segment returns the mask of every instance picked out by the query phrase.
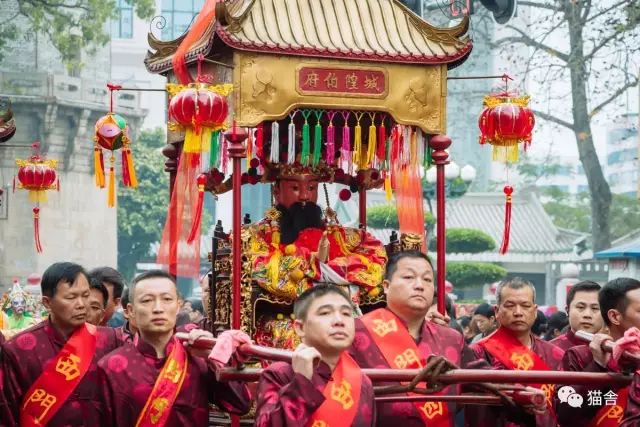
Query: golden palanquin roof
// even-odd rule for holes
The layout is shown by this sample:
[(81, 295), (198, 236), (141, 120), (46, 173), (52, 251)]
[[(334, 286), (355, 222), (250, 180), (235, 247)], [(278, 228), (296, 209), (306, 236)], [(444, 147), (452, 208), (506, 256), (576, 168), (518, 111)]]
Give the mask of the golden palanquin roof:
[[(448, 64), (452, 67), (463, 61), (471, 51), (472, 43), (467, 34), (469, 21), (467, 17), (453, 28), (438, 28), (422, 20), (397, 0), (230, 0), (217, 6), (217, 21), (211, 23), (201, 38), (193, 45), (186, 58), (187, 62), (193, 62), (199, 53), (210, 54), (216, 38), (233, 49), (286, 55), (394, 63), (427, 64)], [(182, 38), (169, 42), (159, 41), (149, 34), (149, 44), (156, 52), (149, 52), (145, 62), (150, 72), (159, 73), (172, 69), (171, 59)]]

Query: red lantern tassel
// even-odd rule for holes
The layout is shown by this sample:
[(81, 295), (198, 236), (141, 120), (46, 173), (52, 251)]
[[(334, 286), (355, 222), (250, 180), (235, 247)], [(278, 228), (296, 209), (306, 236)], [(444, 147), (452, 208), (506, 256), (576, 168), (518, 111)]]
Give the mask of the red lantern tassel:
[(126, 149), (122, 149), (122, 177), (123, 185), (126, 187), (130, 187), (131, 185), (127, 164), (127, 154)]
[(205, 187), (207, 176), (204, 174), (200, 174), (197, 178), (198, 191), (198, 195), (197, 206), (194, 214), (194, 218), (192, 224), (190, 232), (187, 239), (187, 243), (192, 243), (199, 235), (202, 212), (203, 208)]
[(37, 253), (42, 253), (42, 248), (40, 240), (39, 231), (39, 208), (34, 206), (33, 210), (34, 230), (34, 237), (35, 245)]
[(108, 207), (115, 207), (115, 173), (114, 169), (115, 157), (112, 153), (110, 160), (110, 173), (109, 177), (108, 198)]
[(96, 147), (94, 150), (94, 162), (95, 178), (96, 186), (100, 188), (104, 188), (105, 184), (104, 169), (104, 163), (102, 150)]
[(510, 232), (511, 215), (512, 207), (512, 199), (513, 187), (506, 185), (503, 190), (505, 194), (506, 198), (505, 207), (505, 219), (504, 226), (503, 237), (500, 249), (500, 254), (506, 254), (509, 248)]

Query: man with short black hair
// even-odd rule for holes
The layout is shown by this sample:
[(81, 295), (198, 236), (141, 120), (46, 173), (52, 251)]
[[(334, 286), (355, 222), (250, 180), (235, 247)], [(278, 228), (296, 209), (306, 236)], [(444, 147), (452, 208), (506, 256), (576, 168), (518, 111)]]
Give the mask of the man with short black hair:
[(86, 322), (97, 326), (101, 324), (105, 314), (105, 311), (108, 299), (108, 292), (105, 286), (99, 282), (90, 283), (90, 294), (88, 302), (87, 317)]
[(598, 300), (598, 293), (602, 287), (599, 284), (591, 281), (581, 281), (570, 288), (569, 292), (567, 293), (565, 310), (568, 315), (570, 328), (567, 332), (552, 340), (551, 343), (561, 348), (566, 351), (572, 347), (586, 344), (583, 340), (578, 339), (574, 333), (580, 330), (592, 333), (599, 333), (603, 326), (603, 317), (600, 311), (600, 306)]
[[(532, 333), (532, 327), (537, 317), (536, 292), (532, 282), (516, 277), (501, 282), (496, 291), (496, 316), (499, 326), (495, 332), (470, 346), (478, 357), (487, 360), (494, 369), (511, 370), (559, 370), (563, 354), (562, 349), (540, 339)], [(501, 408), (479, 407), (476, 408), (467, 408), (467, 419), (475, 420), (469, 425), (488, 425), (483, 420), (494, 419), (492, 425), (508, 425)], [(540, 384), (535, 386), (545, 392), (547, 399), (547, 411), (536, 414), (536, 426), (555, 427), (557, 424), (553, 406), (554, 384)]]
[[(476, 366), (474, 355), (467, 347), (461, 334), (454, 329), (424, 320), (433, 302), (435, 293), (433, 267), (429, 258), (424, 253), (417, 251), (404, 251), (392, 255), (387, 264), (382, 285), (386, 296), (387, 308), (375, 310), (355, 320), (356, 335), (350, 353), (362, 368), (384, 368), (407, 369), (424, 367), (430, 357), (434, 355), (443, 356), (456, 365), (468, 368), (478, 368), (488, 366), (483, 360)], [(377, 405), (377, 425), (389, 426), (401, 423), (403, 427), (415, 427), (427, 425), (452, 425), (455, 412), (455, 405), (442, 402), (422, 402), (404, 402), (382, 403)], [(443, 394), (456, 394), (460, 391), (458, 385), (444, 388)]]
[(122, 314), (116, 311), (120, 303), (121, 297), (125, 286), (123, 277), (118, 271), (110, 267), (105, 267), (94, 268), (89, 273), (89, 277), (91, 282), (95, 281), (103, 284), (107, 289), (109, 293), (109, 298), (103, 320), (103, 326), (120, 327), (125, 322)]
[[(256, 421), (257, 427), (322, 425), (367, 427), (375, 425), (373, 386), (346, 350), (350, 347), (354, 336), (354, 307), (349, 297), (335, 285), (321, 284), (307, 290), (300, 295), (294, 305), (295, 322), (294, 327), (302, 342), (295, 350), (291, 364), (279, 362), (273, 364), (263, 372), (259, 382)], [(339, 390), (338, 400), (328, 397), (333, 395), (332, 390)]]
[(478, 305), (474, 311), (472, 318), (478, 328), (480, 333), (474, 337), (473, 342), (476, 342), (492, 333), (496, 328), (496, 321), (495, 312), (493, 307), (487, 303), (483, 303)]
[(135, 323), (135, 319), (131, 316), (128, 308), (129, 300), (129, 289), (125, 288), (122, 294), (121, 303), (123, 315), (125, 319), (123, 326), (117, 329), (118, 332), (124, 341), (129, 342), (133, 341), (134, 336), (137, 332), (137, 328)]
[[(577, 345), (567, 350), (563, 359), (563, 367), (564, 371), (583, 372), (621, 372), (621, 367), (611, 359), (610, 354), (602, 351), (601, 346), (604, 340), (617, 340), (623, 337), (628, 329), (634, 327), (640, 328), (640, 281), (630, 278), (617, 278), (606, 283), (600, 290), (598, 294), (600, 317), (609, 330), (609, 335), (597, 333), (589, 345)], [(627, 395), (633, 386), (622, 388), (607, 387), (597, 388), (581, 385), (571, 385), (575, 390), (586, 402), (589, 395), (611, 393), (615, 394), (616, 405), (583, 405), (579, 408), (574, 408), (564, 402), (556, 402), (560, 426), (590, 425), (602, 427), (607, 426), (618, 426), (622, 419), (622, 415), (627, 405)]]
[(50, 311), (48, 319), (20, 333), (4, 344), (0, 356), (0, 369), (4, 372), (3, 390), (8, 402), (9, 414), (1, 414), (4, 420), (14, 420), (17, 425), (26, 426), (45, 425), (49, 427), (64, 426), (97, 426), (100, 422), (102, 408), (99, 404), (99, 390), (97, 383), (96, 363), (103, 356), (121, 345), (113, 329), (96, 327), (86, 323), (88, 302), (90, 291), (88, 275), (80, 265), (68, 262), (54, 263), (43, 273), (41, 284), (43, 305)]
[[(136, 277), (130, 285), (128, 310), (138, 329), (138, 334), (132, 345), (126, 345), (109, 354), (97, 363), (100, 380), (100, 399), (106, 412), (99, 425), (106, 426), (161, 425), (165, 427), (178, 426), (207, 426), (209, 414), (209, 403), (214, 403), (225, 411), (242, 414), (248, 411), (250, 406), (250, 396), (245, 383), (232, 382), (224, 383), (216, 381), (213, 364), (201, 357), (192, 353), (192, 347), (186, 349), (174, 335), (178, 305), (177, 285), (174, 277), (162, 270), (150, 270)], [(191, 341), (204, 336), (213, 338), (212, 334), (204, 331), (194, 330), (189, 332)]]

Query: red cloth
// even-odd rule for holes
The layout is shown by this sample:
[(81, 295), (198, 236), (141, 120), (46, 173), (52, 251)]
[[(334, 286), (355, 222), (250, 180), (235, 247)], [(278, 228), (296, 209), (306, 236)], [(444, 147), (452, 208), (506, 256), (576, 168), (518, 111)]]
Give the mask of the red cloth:
[(566, 351), (575, 346), (585, 345), (585, 341), (580, 339), (576, 337), (574, 332), (570, 328), (567, 332), (550, 341), (550, 343), (560, 348), (566, 352)]
[[(3, 345), (0, 357), (0, 368), (4, 374), (3, 383), (3, 391), (13, 420), (19, 420), (19, 409), (27, 391), (31, 385), (41, 374), (44, 366), (59, 353), (67, 340), (46, 320), (18, 334)], [(67, 426), (71, 427), (82, 426), (95, 426), (99, 425), (103, 409), (99, 402), (99, 392), (96, 365), (99, 359), (123, 344), (117, 336), (113, 328), (97, 327), (97, 346), (91, 367), (69, 398), (48, 424), (48, 427)], [(9, 423), (7, 425), (18, 425)]]
[[(310, 380), (303, 376), (294, 372), (290, 364), (281, 362), (277, 362), (268, 367), (261, 376), (257, 394), (257, 408), (255, 426), (260, 427), (302, 427), (307, 426), (313, 414), (325, 400), (323, 393), (324, 388), (331, 377), (330, 367), (326, 363), (321, 362)], [(355, 427), (368, 427), (376, 425), (387, 425), (381, 423), (375, 424), (373, 387), (371, 382), (363, 373), (359, 406), (354, 421), (351, 425)]]
[[(473, 354), (466, 345), (461, 334), (453, 329), (424, 321), (421, 336), (416, 342), (421, 357), (427, 358), (432, 355), (442, 355), (456, 365), (470, 369), (480, 369), (488, 366), (485, 361), (477, 361)], [(349, 351), (351, 355), (362, 368), (390, 368), (382, 353), (360, 319), (355, 319), (356, 333), (353, 344)], [(400, 422), (403, 427), (424, 427), (424, 422), (413, 403), (409, 402), (394, 402), (376, 405), (377, 419), (377, 426), (396, 426)], [(444, 394), (459, 394), (461, 388), (456, 385), (444, 389)], [(454, 404), (449, 403), (448, 407), (452, 423), (456, 410)], [(398, 383), (376, 383), (376, 385), (389, 385)]]
[[(137, 343), (124, 346), (105, 357), (98, 363), (98, 372), (100, 385), (98, 394), (105, 413), (99, 426), (134, 426), (143, 408), (159, 374), (165, 364), (165, 358), (158, 358), (153, 347), (140, 338)], [(204, 358), (195, 358), (188, 354), (188, 365), (187, 376), (173, 406), (171, 414), (165, 426), (208, 426), (208, 406), (210, 402), (217, 404), (222, 410), (241, 414), (249, 411), (250, 394), (245, 384), (236, 382), (222, 383), (216, 381), (215, 376)], [(165, 354), (171, 349), (167, 348)]]
[[(508, 420), (506, 412), (499, 407), (481, 406), (469, 405), (465, 411), (465, 425), (471, 427), (514, 427), (520, 425)], [(561, 363), (564, 351), (558, 347), (531, 335), (532, 345), (531, 350), (539, 356), (551, 370), (556, 371), (562, 370), (562, 365)], [(491, 365), (493, 369), (502, 370), (508, 370), (505, 366), (481, 346), (477, 343), (473, 343), (471, 348), (477, 357), (485, 360)], [(536, 415), (534, 424), (538, 427), (557, 427), (556, 418), (549, 410), (543, 414)]]

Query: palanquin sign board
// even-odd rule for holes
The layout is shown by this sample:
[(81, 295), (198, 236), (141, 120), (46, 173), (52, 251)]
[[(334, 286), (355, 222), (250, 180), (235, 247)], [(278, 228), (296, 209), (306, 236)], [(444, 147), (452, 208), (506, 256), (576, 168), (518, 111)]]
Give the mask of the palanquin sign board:
[[(197, 57), (203, 54), (202, 74), (212, 76), (211, 84), (233, 84), (233, 91), (229, 97), (230, 110), (237, 126), (253, 128), (265, 122), (284, 119), (297, 109), (347, 110), (388, 113), (397, 124), (415, 127), (428, 136), (446, 133), (447, 71), (464, 62), (471, 52), (472, 44), (467, 34), (469, 23), (468, 16), (451, 28), (437, 28), (421, 19), (396, 0), (229, 0), (216, 5), (216, 21), (210, 22), (205, 32), (190, 48), (185, 57), (192, 76), (196, 76)], [(230, 327), (230, 286), (229, 242), (223, 238), (214, 242), (213, 264), (215, 289), (212, 293), (213, 329)], [(149, 34), (151, 50), (144, 62), (150, 72), (166, 75), (170, 83), (176, 82), (172, 63), (173, 57), (184, 36), (174, 41), (161, 41)], [(243, 330), (255, 333), (255, 320), (251, 314), (261, 301), (279, 304), (277, 299), (253, 289), (249, 277), (251, 266), (243, 257), (241, 312)], [(170, 129), (168, 142), (178, 148), (184, 137), (184, 133)], [(173, 148), (171, 152), (174, 160), (176, 155)]]
[[(282, 119), (293, 109), (299, 107), (383, 111), (391, 114), (397, 123), (418, 126), (427, 134), (444, 133), (446, 125), (447, 70), (462, 63), (470, 53), (472, 44), (467, 34), (468, 18), (451, 28), (437, 28), (422, 20), (396, 0), (232, 0), (219, 4), (216, 18), (186, 56), (187, 63), (195, 63), (198, 54), (204, 54), (206, 58), (226, 65), (207, 64), (204, 72), (214, 75), (215, 83), (233, 83), (232, 106), (238, 126), (252, 127), (266, 120)], [(145, 61), (149, 72), (165, 74), (172, 81), (172, 55), (183, 38), (167, 42), (158, 40), (150, 34), (149, 43), (154, 52), (149, 54)]]

